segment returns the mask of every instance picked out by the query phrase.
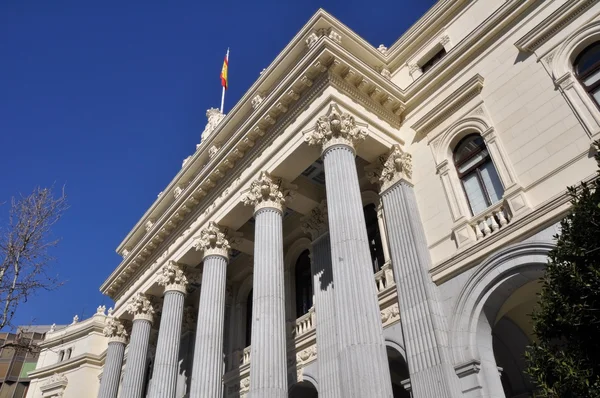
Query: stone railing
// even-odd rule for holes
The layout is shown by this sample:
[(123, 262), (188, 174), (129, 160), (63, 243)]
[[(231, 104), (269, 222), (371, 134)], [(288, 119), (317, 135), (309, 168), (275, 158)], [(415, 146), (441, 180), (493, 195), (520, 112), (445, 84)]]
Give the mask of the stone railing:
[(314, 304), (305, 315), (303, 315), (296, 320), (295, 325), (293, 332), (295, 337), (297, 338), (305, 334), (313, 329), (315, 325), (315, 315)]
[(390, 262), (386, 262), (382, 267), (380, 271), (375, 274), (375, 280), (377, 288), (378, 293), (380, 293), (390, 286), (394, 284), (394, 280), (392, 268)]
[(501, 229), (510, 223), (511, 218), (508, 211), (508, 207), (504, 201), (501, 201), (490, 207), (487, 210), (473, 218), (470, 224), (474, 231), (478, 241), (491, 235)]

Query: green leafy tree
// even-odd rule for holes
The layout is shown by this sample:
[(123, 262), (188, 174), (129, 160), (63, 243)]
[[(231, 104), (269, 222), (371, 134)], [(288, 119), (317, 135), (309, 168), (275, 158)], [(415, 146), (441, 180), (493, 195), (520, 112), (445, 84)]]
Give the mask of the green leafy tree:
[[(537, 340), (530, 346), (526, 355), (528, 362), (527, 372), (539, 388), (538, 397), (567, 398), (600, 397), (600, 179), (597, 178), (590, 182), (568, 188), (568, 192), (571, 197), (572, 208), (561, 224), (561, 232), (557, 237), (557, 246), (550, 253), (537, 308), (533, 314), (534, 330)], [(595, 157), (600, 169), (600, 156), (597, 151)], [(595, 146), (600, 150), (600, 141), (596, 141)]]

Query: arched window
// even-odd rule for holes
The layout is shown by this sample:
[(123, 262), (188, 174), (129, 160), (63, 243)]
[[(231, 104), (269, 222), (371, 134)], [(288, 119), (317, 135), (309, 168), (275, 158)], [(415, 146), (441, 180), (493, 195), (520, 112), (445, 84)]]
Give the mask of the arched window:
[(600, 104), (600, 42), (595, 42), (584, 49), (577, 58), (574, 63), (575, 74), (581, 83), (583, 87), (599, 106)]
[(245, 346), (247, 347), (251, 345), (251, 339), (252, 317), (252, 308), (253, 292), (251, 289), (250, 291), (247, 298), (246, 307), (246, 327)]
[(477, 134), (471, 134), (460, 141), (454, 151), (454, 162), (471, 210), (473, 215), (477, 215), (493, 204), (499, 201), (502, 197), (504, 190), (494, 165), (482, 137)]
[(313, 304), (313, 296), (312, 275), (311, 270), (310, 255), (308, 250), (305, 250), (299, 257), (296, 263), (295, 270), (295, 281), (296, 303), (296, 316), (297, 318), (307, 313)]
[(369, 204), (363, 208), (366, 223), (369, 245), (374, 273), (378, 272), (384, 264), (385, 261), (383, 251), (376, 206), (373, 204)]

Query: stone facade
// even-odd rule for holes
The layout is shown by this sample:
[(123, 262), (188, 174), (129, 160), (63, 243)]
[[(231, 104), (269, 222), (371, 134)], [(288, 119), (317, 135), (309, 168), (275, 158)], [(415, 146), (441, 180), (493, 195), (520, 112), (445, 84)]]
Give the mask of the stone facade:
[[(27, 397), (88, 397), (296, 397), (528, 397), (535, 389), (524, 373), (523, 351), (532, 338), (530, 314), (559, 219), (570, 209), (565, 187), (595, 177), (595, 163), (590, 154), (592, 142), (600, 137), (600, 109), (578, 66), (580, 54), (600, 39), (600, 5), (597, 1), (440, 0), (393, 45), (372, 47), (326, 12), (320, 10), (226, 116), (209, 110), (209, 123), (194, 154), (185, 159), (182, 169), (118, 247), (123, 260), (100, 288), (115, 301), (115, 310), (61, 329), (61, 340), (49, 334)], [(57, 346), (79, 340), (81, 362), (66, 367), (52, 359)]]

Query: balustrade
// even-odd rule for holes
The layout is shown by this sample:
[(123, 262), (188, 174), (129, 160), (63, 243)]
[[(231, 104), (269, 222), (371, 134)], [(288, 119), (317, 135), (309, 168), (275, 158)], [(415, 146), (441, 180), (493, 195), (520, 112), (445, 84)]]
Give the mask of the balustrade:
[(471, 225), (474, 230), (477, 241), (489, 236), (508, 225), (510, 222), (511, 217), (507, 210), (507, 206), (502, 202), (500, 202), (473, 218)]

